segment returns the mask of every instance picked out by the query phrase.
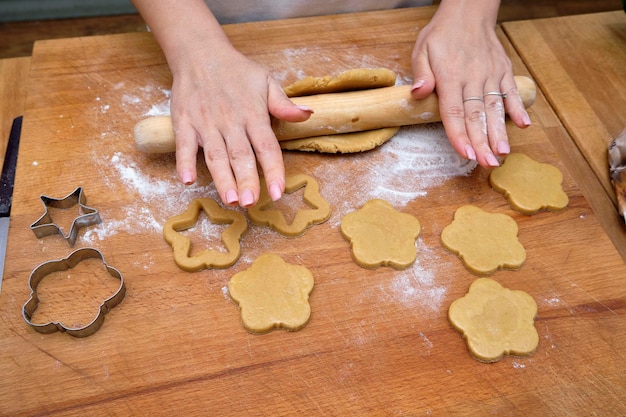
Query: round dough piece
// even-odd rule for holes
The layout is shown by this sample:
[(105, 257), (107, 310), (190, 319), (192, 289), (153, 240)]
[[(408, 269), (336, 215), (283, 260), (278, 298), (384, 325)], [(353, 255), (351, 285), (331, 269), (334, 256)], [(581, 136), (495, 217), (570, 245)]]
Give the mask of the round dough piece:
[[(314, 77), (310, 76), (295, 82), (284, 88), (285, 93), (290, 97), (376, 88), (394, 86), (396, 81), (396, 73), (387, 69), (352, 69), (335, 76)], [(352, 153), (368, 151), (381, 145), (393, 137), (400, 127), (392, 127), (362, 132), (356, 132), (344, 134), (322, 136), (284, 141), (279, 142), (282, 150), (290, 150), (328, 153)]]

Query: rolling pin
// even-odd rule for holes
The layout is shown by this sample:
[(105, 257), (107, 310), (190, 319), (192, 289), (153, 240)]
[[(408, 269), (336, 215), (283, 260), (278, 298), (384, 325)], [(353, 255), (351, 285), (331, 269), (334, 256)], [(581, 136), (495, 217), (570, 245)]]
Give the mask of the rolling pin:
[[(290, 98), (297, 105), (303, 105), (315, 110), (308, 121), (293, 123), (272, 119), (272, 128), (278, 141), (370, 130), (388, 127), (393, 127), (441, 121), (437, 96), (433, 94), (424, 99), (418, 100), (411, 97), (411, 84), (346, 92), (322, 94)], [(135, 142), (138, 149), (147, 153), (167, 153), (175, 151), (175, 135), (170, 116), (156, 116), (138, 122), (134, 130)], [(525, 107), (532, 105), (536, 96), (536, 88), (534, 83), (529, 77), (515, 76), (516, 85)]]

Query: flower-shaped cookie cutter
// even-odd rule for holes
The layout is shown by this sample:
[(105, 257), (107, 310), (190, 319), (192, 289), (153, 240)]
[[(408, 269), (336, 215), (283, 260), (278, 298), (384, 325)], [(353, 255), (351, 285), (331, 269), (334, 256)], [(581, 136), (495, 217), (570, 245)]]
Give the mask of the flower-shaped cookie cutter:
[[(182, 269), (189, 272), (194, 272), (206, 268), (226, 268), (231, 266), (239, 259), (241, 251), (240, 244), (241, 237), (248, 227), (245, 216), (238, 212), (220, 207), (215, 200), (208, 198), (200, 198), (192, 201), (186, 211), (181, 214), (168, 219), (163, 228), (164, 239), (172, 247), (175, 263)], [(205, 212), (210, 221), (217, 224), (230, 224), (220, 235), (227, 252), (206, 249), (195, 256), (190, 256), (191, 246), (191, 239), (178, 232), (192, 228), (196, 224), (201, 210)]]
[[(42, 238), (54, 234), (58, 234), (62, 236), (70, 246), (74, 246), (80, 228), (100, 223), (101, 219), (97, 210), (90, 207), (86, 206), (86, 197), (83, 191), (82, 187), (77, 187), (72, 193), (63, 198), (59, 199), (41, 195), (40, 198), (44, 206), (45, 211), (43, 215), (34, 223), (29, 227), (38, 238)], [(78, 205), (80, 215), (74, 219), (67, 235), (65, 235), (59, 226), (54, 223), (49, 208), (62, 209), (68, 209)]]
[[(108, 265), (105, 261), (101, 252), (92, 248), (81, 248), (71, 253), (66, 258), (46, 262), (40, 265), (33, 270), (29, 278), (29, 286), (31, 290), (31, 294), (29, 300), (24, 304), (22, 312), (23, 317), (27, 324), (40, 333), (46, 334), (58, 331), (67, 332), (69, 335), (77, 337), (86, 337), (92, 335), (101, 327), (108, 312), (122, 301), (126, 293), (126, 289), (122, 275), (117, 269)], [(88, 259), (100, 259), (111, 277), (120, 281), (119, 287), (110, 297), (103, 301), (99, 307), (97, 314), (91, 322), (81, 327), (68, 327), (59, 322), (52, 321), (40, 324), (32, 322), (32, 316), (37, 309), (39, 304), (39, 300), (37, 292), (38, 286), (44, 277), (54, 272), (65, 271), (73, 268), (81, 262)]]
[(286, 177), (285, 193), (290, 194), (304, 187), (303, 200), (311, 209), (302, 209), (297, 212), (291, 224), (288, 224), (283, 214), (280, 210), (272, 208), (273, 202), (268, 194), (266, 184), (264, 179), (261, 180), (261, 191), (258, 203), (248, 209), (248, 214), (252, 222), (261, 226), (268, 226), (282, 235), (288, 237), (297, 237), (303, 234), (306, 230), (310, 226), (324, 222), (330, 217), (330, 204), (320, 195), (319, 186), (315, 179), (305, 174), (299, 174)]

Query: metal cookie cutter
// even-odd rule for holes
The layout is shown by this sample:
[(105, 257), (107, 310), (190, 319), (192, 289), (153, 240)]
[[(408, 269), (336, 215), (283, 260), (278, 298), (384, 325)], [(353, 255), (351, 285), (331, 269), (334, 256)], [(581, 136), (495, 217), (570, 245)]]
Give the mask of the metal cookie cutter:
[[(38, 332), (46, 334), (58, 331), (64, 331), (73, 336), (78, 337), (86, 337), (91, 335), (97, 331), (102, 325), (106, 314), (123, 300), (126, 290), (122, 275), (118, 270), (108, 265), (105, 261), (101, 252), (92, 248), (82, 248), (73, 252), (65, 258), (46, 262), (40, 265), (33, 270), (29, 278), (29, 286), (31, 290), (31, 295), (28, 301), (24, 304), (22, 314), (25, 321)], [(84, 260), (93, 258), (100, 259), (106, 268), (107, 272), (114, 278), (120, 280), (120, 285), (114, 294), (103, 302), (100, 306), (97, 314), (93, 320), (85, 326), (74, 328), (65, 326), (59, 322), (51, 322), (40, 324), (31, 322), (32, 317), (39, 304), (39, 299), (37, 293), (37, 288), (42, 279), (53, 272), (64, 271), (71, 269)]]
[[(72, 193), (61, 199), (54, 198), (43, 195), (40, 196), (46, 212), (34, 223), (30, 227), (36, 236), (40, 238), (53, 234), (60, 234), (71, 247), (75, 244), (78, 234), (79, 228), (101, 223), (101, 219), (97, 210), (86, 206), (86, 197), (83, 191), (82, 187), (78, 187)], [(68, 209), (79, 204), (80, 215), (74, 219), (70, 228), (68, 235), (65, 235), (58, 225), (54, 223), (49, 211), (49, 207), (60, 209)]]

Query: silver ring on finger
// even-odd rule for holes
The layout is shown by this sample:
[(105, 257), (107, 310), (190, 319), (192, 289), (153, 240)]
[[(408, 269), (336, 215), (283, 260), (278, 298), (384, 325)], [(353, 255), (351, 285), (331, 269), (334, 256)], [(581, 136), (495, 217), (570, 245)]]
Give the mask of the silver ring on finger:
[(505, 99), (507, 98), (507, 94), (503, 92), (495, 91), (491, 91), (486, 93), (482, 96), (484, 97), (492, 95), (499, 96), (503, 99)]
[(472, 100), (480, 101), (484, 103), (484, 101), (482, 97), (476, 96), (469, 96), (471, 97), (463, 98), (463, 103), (464, 103), (468, 101), (474, 101)]

